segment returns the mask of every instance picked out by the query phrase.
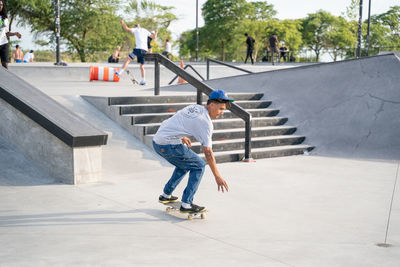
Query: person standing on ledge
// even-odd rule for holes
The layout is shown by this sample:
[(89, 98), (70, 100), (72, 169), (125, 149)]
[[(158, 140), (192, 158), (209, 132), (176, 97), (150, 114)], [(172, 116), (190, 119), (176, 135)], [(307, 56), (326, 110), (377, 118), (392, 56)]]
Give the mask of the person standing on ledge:
[(145, 77), (144, 60), (146, 54), (148, 50), (147, 41), (149, 36), (150, 37), (155, 40), (155, 35), (150, 33), (147, 29), (141, 28), (139, 24), (135, 24), (133, 28), (128, 27), (123, 20), (120, 21), (125, 31), (131, 32), (134, 34), (136, 43), (136, 48), (130, 53), (128, 57), (125, 61), (120, 71), (115, 72), (117, 76), (121, 76), (127, 67), (129, 63), (137, 57), (137, 61), (140, 65), (141, 75), (142, 79), (139, 84), (142, 85), (146, 85)]
[(9, 32), (9, 23), (6, 9), (4, 4), (4, 0), (0, 0), (0, 53), (1, 63), (4, 68), (8, 69), (9, 55), (9, 46), (8, 37), (13, 36), (17, 36), (20, 40), (21, 36), (22, 35), (18, 32)]
[(229, 187), (218, 171), (212, 148), (212, 139), (213, 125), (211, 120), (220, 117), (233, 100), (228, 98), (228, 96), (224, 90), (216, 90), (211, 93), (206, 106), (194, 104), (186, 107), (180, 110), (170, 118), (164, 121), (161, 125), (153, 139), (153, 147), (156, 152), (170, 163), (176, 167), (171, 177), (164, 187), (163, 192), (159, 197), (159, 202), (164, 203), (176, 202), (179, 198), (171, 194), (189, 171), (189, 177), (187, 186), (183, 193), (180, 211), (187, 213), (200, 212), (206, 208), (193, 204), (193, 199), (204, 173), (206, 163), (191, 149), (191, 141), (187, 136), (194, 136), (202, 145), (207, 162), (214, 176), (218, 187), (218, 191), (228, 191)]

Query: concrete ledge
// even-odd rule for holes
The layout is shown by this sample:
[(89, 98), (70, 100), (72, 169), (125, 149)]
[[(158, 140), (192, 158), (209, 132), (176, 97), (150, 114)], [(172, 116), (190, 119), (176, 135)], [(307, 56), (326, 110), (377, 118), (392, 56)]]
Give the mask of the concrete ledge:
[(73, 147), (69, 146), (43, 128), (28, 117), (0, 98), (0, 121), (1, 119), (0, 135), (15, 148), (20, 151), (32, 162), (47, 173), (57, 181), (69, 184), (75, 184), (93, 182), (100, 180), (102, 167), (101, 156), (102, 151), (101, 146)]
[(101, 177), (102, 162), (101, 151), (101, 146), (106, 144), (107, 135), (73, 113), (17, 76), (1, 67), (0, 72), (0, 135), (13, 147), (23, 154), (36, 165), (58, 181), (63, 183), (74, 184), (98, 181)]
[(68, 145), (73, 147), (88, 146), (105, 145), (107, 141), (107, 135), (103, 132), (97, 129), (40, 91), (17, 76), (3, 68), (0, 71), (0, 98), (2, 98), (11, 105), (56, 136), (62, 141)]

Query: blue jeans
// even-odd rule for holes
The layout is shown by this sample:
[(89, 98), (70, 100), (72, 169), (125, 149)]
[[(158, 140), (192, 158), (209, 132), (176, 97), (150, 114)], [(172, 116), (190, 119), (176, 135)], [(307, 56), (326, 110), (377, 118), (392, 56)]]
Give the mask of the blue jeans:
[(203, 176), (206, 163), (198, 155), (185, 145), (181, 144), (173, 145), (158, 145), (153, 140), (153, 146), (156, 152), (164, 158), (170, 163), (176, 167), (171, 177), (167, 183), (164, 188), (164, 193), (170, 196), (177, 186), (189, 171), (189, 178), (187, 186), (184, 191), (182, 198), (182, 202), (190, 204), (193, 202), (193, 198), (197, 190)]

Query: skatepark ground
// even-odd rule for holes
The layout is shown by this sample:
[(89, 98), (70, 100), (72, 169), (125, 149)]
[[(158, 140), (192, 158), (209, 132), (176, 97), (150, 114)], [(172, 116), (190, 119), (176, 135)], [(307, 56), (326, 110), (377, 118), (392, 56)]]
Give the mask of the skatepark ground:
[[(400, 266), (400, 213), (399, 162), (387, 160), (368, 160), (325, 157), (309, 155), (264, 159), (249, 163), (238, 162), (218, 164), (219, 171), (229, 184), (229, 193), (218, 192), (212, 173), (207, 167), (194, 202), (206, 206), (209, 211), (205, 220), (196, 219), (189, 221), (178, 215), (167, 214), (163, 205), (158, 202), (158, 196), (174, 168), (105, 115), (78, 96), (81, 95), (153, 95), (151, 77), (146, 87), (132, 86), (129, 80), (123, 80), (119, 83), (91, 82), (67, 77), (45, 79), (34, 74), (36, 70), (10, 64), (10, 70), (19, 74), (41, 90), (109, 135), (107, 145), (103, 147), (103, 179), (98, 183), (78, 185), (57, 184), (0, 138), (0, 262), (0, 266), (262, 266)], [(213, 67), (217, 76), (237, 75), (226, 68)], [(262, 65), (252, 67), (248, 65), (244, 67), (257, 71), (270, 70), (272, 66)], [(186, 183), (185, 179), (174, 194), (180, 197)], [(165, 84), (174, 76), (170, 74), (163, 76), (161, 83)], [(137, 65), (131, 65), (133, 70), (138, 73)], [(169, 89), (168, 94), (180, 94)]]

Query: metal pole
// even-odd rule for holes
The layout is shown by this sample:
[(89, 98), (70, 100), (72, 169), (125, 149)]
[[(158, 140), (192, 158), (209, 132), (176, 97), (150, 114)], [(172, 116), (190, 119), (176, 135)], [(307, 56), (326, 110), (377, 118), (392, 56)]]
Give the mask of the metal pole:
[(369, 56), (370, 39), (370, 20), (371, 4), (371, 0), (369, 0), (368, 18), (367, 35), (367, 44), (366, 55)]
[(360, 58), (361, 56), (361, 43), (362, 27), (362, 12), (363, 2), (364, 1), (360, 0), (359, 11), (359, 19), (358, 36), (357, 53), (357, 57)]
[(59, 65), (60, 63), (60, 0), (55, 0), (55, 12), (56, 18), (55, 23), (56, 41), (56, 65)]
[(206, 76), (206, 80), (209, 80), (210, 64), (210, 62), (208, 58), (206, 60), (206, 73), (207, 71)]
[(198, 23), (198, 0), (196, 0), (196, 62), (198, 62), (198, 49), (199, 51), (198, 46), (199, 38)]
[(156, 57), (155, 62), (155, 66), (154, 81), (154, 95), (160, 95), (160, 64), (158, 59)]
[(202, 91), (199, 89), (197, 89), (197, 101), (196, 99), (197, 104), (202, 105)]
[(251, 161), (252, 157), (251, 156), (251, 115), (245, 122), (245, 150), (244, 161)]

